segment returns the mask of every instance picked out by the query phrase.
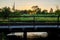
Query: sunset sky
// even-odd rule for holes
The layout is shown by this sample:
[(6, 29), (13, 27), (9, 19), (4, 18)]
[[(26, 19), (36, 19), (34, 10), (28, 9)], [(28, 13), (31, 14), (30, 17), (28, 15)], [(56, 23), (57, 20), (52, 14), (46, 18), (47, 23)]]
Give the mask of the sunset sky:
[(60, 0), (0, 0), (0, 8), (7, 6), (10, 6), (8, 7), (12, 8), (15, 1), (15, 9), (23, 10), (27, 9), (31, 9), (32, 6), (38, 5), (40, 9), (41, 7), (42, 11), (44, 9), (50, 10), (48, 9), (53, 8), (55, 10), (56, 9), (56, 5), (58, 5), (60, 7), (59, 3), (60, 5)]

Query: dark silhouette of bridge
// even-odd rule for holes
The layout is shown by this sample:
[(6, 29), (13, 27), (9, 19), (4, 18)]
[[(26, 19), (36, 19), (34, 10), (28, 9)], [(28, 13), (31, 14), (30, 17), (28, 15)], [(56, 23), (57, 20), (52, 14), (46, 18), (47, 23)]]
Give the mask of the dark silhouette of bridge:
[[(60, 22), (59, 22), (59, 16), (55, 16), (55, 17), (57, 17), (57, 22), (39, 22), (39, 21), (35, 21), (35, 16), (33, 16), (34, 20), (31, 21), (25, 21), (24, 23), (23, 21), (7, 21), (11, 23), (8, 23), (8, 24), (0, 24), (0, 26), (7, 26), (7, 28), (5, 28), (3, 27), (3, 28), (0, 28), (0, 32), (2, 34), (3, 31), (6, 37), (8, 37), (6, 35), (13, 32), (24, 32), (24, 38), (23, 39), (27, 40), (27, 32), (47, 32), (48, 33), (48, 37), (47, 38), (45, 38), (45, 40), (48, 39), (49, 40), (51, 39), (51, 40), (54, 39), (54, 40), (57, 40), (59, 37), (58, 37), (59, 31), (60, 29), (59, 29)], [(17, 27), (17, 26), (22, 26), (23, 27), (23, 26), (33, 26), (33, 27), (24, 27), (24, 28), (18, 27), (18, 28), (15, 28), (10, 26), (16, 26)], [(41, 25), (45, 25), (43, 27), (40, 27)], [(54, 25), (56, 25), (56, 27), (53, 27)], [(47, 27), (47, 25), (50, 26), (50, 27)], [(45, 17), (49, 17), (49, 16), (45, 16)], [(50, 16), (50, 17), (54, 17), (54, 16)], [(24, 17), (27, 17), (27, 16), (24, 16)], [(32, 17), (32, 16), (29, 16), (29, 17)], [(22, 22), (21, 24), (20, 22)], [(50, 25), (52, 25), (51, 27)], [(37, 40), (36, 38), (35, 40)], [(42, 38), (41, 40), (43, 40)], [(37, 25), (39, 25), (37, 26)], [(38, 27), (38, 26), (40, 26)], [(37, 16), (36, 16), (37, 17)], [(37, 27), (36, 26), (37, 26)], [(11, 28), (10, 27), (11, 27)], [(13, 37), (14, 37), (14, 36)], [(7, 39), (6, 39), (7, 40)], [(15, 40), (16, 40), (16, 39)]]

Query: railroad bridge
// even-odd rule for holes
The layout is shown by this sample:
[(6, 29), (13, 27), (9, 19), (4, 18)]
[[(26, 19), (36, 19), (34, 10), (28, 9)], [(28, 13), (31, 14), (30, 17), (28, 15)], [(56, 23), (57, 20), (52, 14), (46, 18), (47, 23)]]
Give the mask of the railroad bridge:
[[(2, 40), (2, 33), (4, 33), (5, 34), (6, 40), (11, 40), (11, 39), (7, 39), (8, 37), (7, 34), (9, 34), (9, 33), (14, 33), (14, 32), (23, 32), (25, 34), (23, 35), (24, 36), (22, 40), (27, 40), (27, 32), (47, 32), (48, 33), (48, 37), (46, 38), (44, 40), (47, 40), (47, 39), (50, 40), (50, 39), (52, 40), (53, 38), (54, 40), (58, 40), (60, 37), (59, 35), (60, 35), (60, 31), (59, 31), (60, 30), (60, 22), (59, 22), (59, 16), (57, 16), (57, 22), (39, 22), (39, 21), (35, 21), (35, 17), (33, 17), (34, 18), (34, 20), (31, 21), (8, 21), (9, 23), (8, 24), (0, 24), (0, 34), (1, 35), (0, 38)], [(19, 38), (18, 40), (20, 40)], [(41, 40), (43, 40), (42, 38)], [(40, 38), (39, 38), (40, 39)], [(16, 39), (15, 39), (16, 40)]]

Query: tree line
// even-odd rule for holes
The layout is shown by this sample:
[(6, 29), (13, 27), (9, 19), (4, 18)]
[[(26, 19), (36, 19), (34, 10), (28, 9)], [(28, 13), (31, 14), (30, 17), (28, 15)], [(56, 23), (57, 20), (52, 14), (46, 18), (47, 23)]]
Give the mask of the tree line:
[(29, 15), (34, 14), (45, 14), (49, 13), (50, 14), (54, 14), (52, 13), (60, 15), (60, 9), (58, 9), (53, 12), (53, 11), (52, 7), (48, 13), (48, 9), (47, 11), (46, 9), (42, 11), (40, 10), (42, 9), (37, 6), (32, 6), (31, 8), (34, 10), (12, 10), (12, 12), (10, 7), (6, 7), (0, 8), (0, 17), (5, 18), (9, 18), (7, 17), (12, 15), (16, 16), (24, 14), (31, 14)]

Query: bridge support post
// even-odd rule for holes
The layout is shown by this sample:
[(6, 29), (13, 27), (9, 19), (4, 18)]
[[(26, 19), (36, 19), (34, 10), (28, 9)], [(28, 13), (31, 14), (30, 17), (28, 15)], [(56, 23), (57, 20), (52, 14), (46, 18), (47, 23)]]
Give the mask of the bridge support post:
[(27, 32), (24, 32), (24, 36), (23, 40), (27, 40)]

